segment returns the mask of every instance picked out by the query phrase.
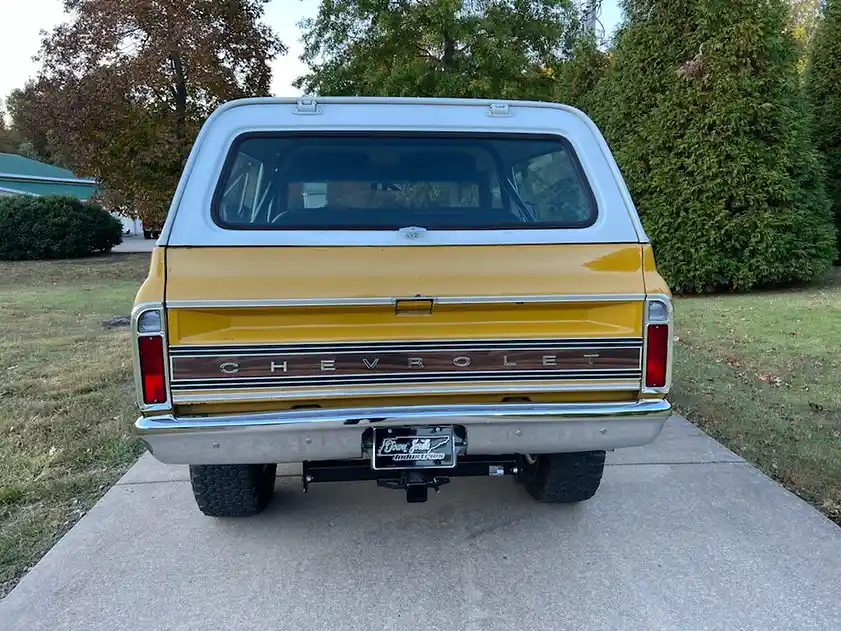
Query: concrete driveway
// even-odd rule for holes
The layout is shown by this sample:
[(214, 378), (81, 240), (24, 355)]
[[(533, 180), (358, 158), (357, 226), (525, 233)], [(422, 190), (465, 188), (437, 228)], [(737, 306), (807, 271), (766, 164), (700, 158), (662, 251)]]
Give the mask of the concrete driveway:
[(509, 479), (459, 479), (425, 504), (406, 505), (402, 493), (377, 488), (373, 483), (317, 484), (304, 496), (294, 468), (283, 469), (272, 506), (260, 517), (235, 520), (207, 519), (195, 509), (185, 467), (166, 467), (146, 456), (67, 534), (0, 604), (0, 628), (5, 631), (294, 630), (468, 630), (561, 629), (648, 630), (841, 629), (841, 529), (686, 422), (675, 417), (655, 444), (613, 454), (597, 498), (576, 507), (536, 505)]

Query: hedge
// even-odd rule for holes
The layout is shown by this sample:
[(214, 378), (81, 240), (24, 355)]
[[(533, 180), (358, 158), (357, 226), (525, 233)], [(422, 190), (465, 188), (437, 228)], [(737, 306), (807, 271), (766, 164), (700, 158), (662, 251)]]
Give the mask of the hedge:
[(813, 135), (819, 151), (823, 154), (827, 176), (827, 190), (832, 204), (836, 225), (838, 229), (838, 247), (841, 252), (841, 0), (829, 0), (826, 5), (824, 15), (816, 30), (810, 45), (809, 61), (807, 65), (805, 84), (813, 115)]
[(722, 2), (718, 0), (637, 0), (625, 2), (629, 17), (618, 35), (611, 65), (593, 92), (591, 112), (611, 145), (654, 246), (659, 268), (675, 292), (702, 293), (720, 290), (746, 291), (755, 288), (807, 282), (824, 275), (835, 257), (835, 233), (820, 158), (811, 141), (808, 110), (797, 71), (798, 52), (794, 38), (787, 29), (787, 6), (784, 0)]
[(8, 196), (0, 198), (0, 260), (17, 260), (79, 258), (107, 252), (122, 241), (122, 224), (98, 205), (81, 201), (72, 197), (49, 197)]

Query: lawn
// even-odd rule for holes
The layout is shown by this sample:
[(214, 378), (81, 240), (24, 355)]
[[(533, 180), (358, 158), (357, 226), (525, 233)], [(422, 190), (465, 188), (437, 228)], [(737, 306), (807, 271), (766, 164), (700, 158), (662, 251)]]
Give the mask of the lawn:
[[(4, 595), (24, 572), (109, 488), (141, 451), (140, 443), (129, 432), (135, 413), (127, 328), (104, 329), (103, 320), (129, 313), (134, 295), (147, 270), (148, 253), (75, 261), (0, 263), (0, 596)], [(676, 309), (678, 323), (673, 400), (683, 414), (841, 524), (841, 388), (839, 378), (841, 339), (841, 269), (826, 284), (804, 290), (678, 299)]]
[(841, 524), (841, 345), (841, 269), (836, 269), (825, 284), (801, 290), (679, 299), (676, 304), (677, 328), (675, 383), (671, 398), (680, 410), (703, 429)]
[(68, 528), (84, 513), (135, 459), (142, 448), (129, 431), (135, 415), (128, 329), (103, 329), (103, 320), (129, 313), (135, 293), (147, 270), (148, 253), (74, 261), (0, 263), (0, 598), (5, 594), (28, 567), (35, 563)]

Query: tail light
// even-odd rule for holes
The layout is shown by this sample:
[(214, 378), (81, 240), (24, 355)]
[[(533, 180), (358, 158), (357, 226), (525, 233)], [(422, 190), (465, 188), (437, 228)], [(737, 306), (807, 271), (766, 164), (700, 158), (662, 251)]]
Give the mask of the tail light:
[(137, 320), (137, 343), (139, 378), (141, 401), (144, 405), (153, 405), (167, 402), (167, 394), (164, 349), (164, 341), (161, 314), (158, 310), (144, 311)]
[(646, 338), (645, 371), (644, 388), (649, 389), (661, 389), (667, 387), (669, 379), (671, 311), (670, 306), (667, 302), (660, 300), (651, 300), (647, 302), (646, 323)]

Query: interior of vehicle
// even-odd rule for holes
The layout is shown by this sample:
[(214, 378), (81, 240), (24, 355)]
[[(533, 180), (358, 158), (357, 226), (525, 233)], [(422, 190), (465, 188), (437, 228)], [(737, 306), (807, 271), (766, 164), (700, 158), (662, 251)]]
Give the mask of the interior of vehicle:
[(559, 138), (525, 136), (403, 135), (280, 135), (252, 134), (236, 142), (227, 161), (214, 199), (214, 218), (222, 227), (261, 229), (348, 229), (393, 230), (412, 226), (435, 230), (461, 230), (560, 227), (583, 227), (595, 221), (596, 210), (594, 198), (569, 144)]

